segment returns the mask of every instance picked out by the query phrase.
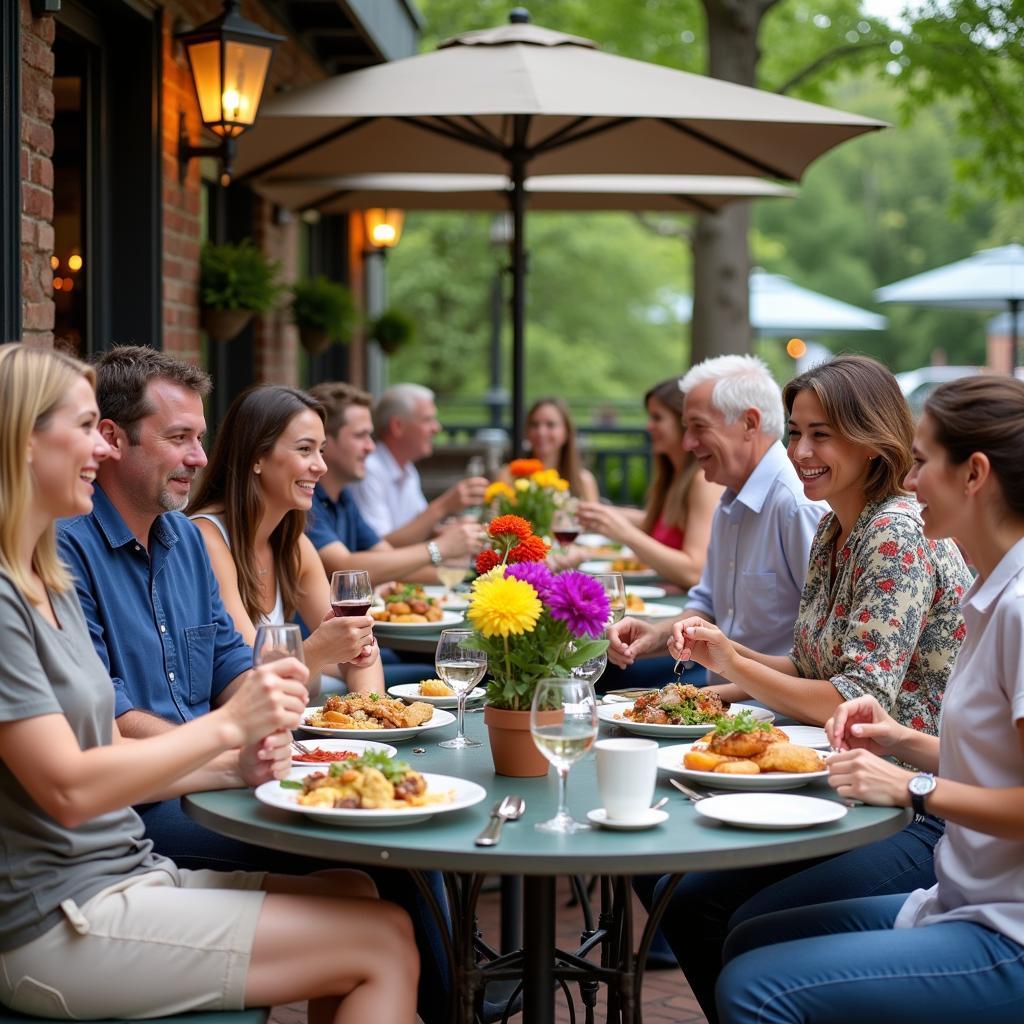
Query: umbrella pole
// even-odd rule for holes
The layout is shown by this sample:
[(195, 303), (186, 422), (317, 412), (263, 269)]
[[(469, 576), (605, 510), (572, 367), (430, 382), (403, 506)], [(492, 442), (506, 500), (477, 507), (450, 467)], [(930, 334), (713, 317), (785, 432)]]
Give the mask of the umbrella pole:
[(510, 171), (511, 188), (510, 197), (513, 229), (511, 243), (512, 301), (512, 456), (516, 457), (521, 454), (525, 430), (525, 286), (526, 264), (524, 231), (525, 227), (525, 154), (518, 146), (512, 151)]

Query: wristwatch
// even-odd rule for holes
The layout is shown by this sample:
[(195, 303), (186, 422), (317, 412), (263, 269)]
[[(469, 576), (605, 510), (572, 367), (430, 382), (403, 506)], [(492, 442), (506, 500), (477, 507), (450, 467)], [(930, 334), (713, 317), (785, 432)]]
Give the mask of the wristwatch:
[(936, 780), (933, 774), (922, 772), (912, 777), (908, 782), (908, 788), (911, 798), (911, 803), (914, 813), (918, 815), (926, 815), (925, 798), (932, 793), (936, 786)]
[(435, 566), (442, 564), (443, 556), (437, 543), (433, 541), (429, 541), (426, 546), (431, 563)]

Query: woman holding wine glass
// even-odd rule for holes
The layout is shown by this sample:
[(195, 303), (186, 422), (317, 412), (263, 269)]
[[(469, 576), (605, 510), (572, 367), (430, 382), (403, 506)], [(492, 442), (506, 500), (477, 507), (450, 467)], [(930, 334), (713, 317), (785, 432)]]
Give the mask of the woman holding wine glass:
[(329, 610), (332, 600), (322, 564), (304, 530), (306, 512), (311, 508), (315, 484), (327, 470), (320, 451), (325, 443), (324, 412), (320, 404), (300, 390), (275, 385), (262, 385), (245, 390), (234, 400), (222, 424), (208, 464), (187, 511), (202, 532), (225, 607), (245, 641), (253, 643), (258, 624), (287, 622), (297, 614), (314, 627), (303, 645), (312, 680), (325, 670), (334, 674), (342, 664), (346, 684), (351, 692), (384, 692), (383, 676), (368, 610), (370, 596), (366, 595), (366, 607), (359, 615)]
[(480, 746), (480, 742), (466, 737), (464, 731), (465, 706), (470, 693), (483, 678), (487, 668), (487, 657), (485, 652), (468, 647), (467, 643), (474, 635), (472, 630), (447, 629), (442, 631), (436, 650), (435, 667), (439, 678), (447, 684), (457, 695), (457, 737), (438, 743), (440, 747), (455, 749)]

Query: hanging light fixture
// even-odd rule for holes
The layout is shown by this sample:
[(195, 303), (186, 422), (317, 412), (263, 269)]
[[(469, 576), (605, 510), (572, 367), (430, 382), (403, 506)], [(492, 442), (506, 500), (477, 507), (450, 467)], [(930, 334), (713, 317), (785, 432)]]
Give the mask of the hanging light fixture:
[(185, 49), (197, 98), (203, 126), (220, 138), (220, 142), (210, 146), (193, 146), (188, 136), (184, 111), (179, 116), (179, 157), (181, 178), (185, 176), (188, 162), (195, 157), (212, 156), (220, 159), (222, 166), (221, 184), (229, 183), (235, 148), (235, 139), (254, 124), (274, 49), (285, 37), (272, 34), (239, 13), (239, 0), (226, 0), (223, 14), (197, 28), (175, 34)]
[(376, 249), (390, 249), (397, 245), (401, 236), (404, 219), (404, 211), (397, 208), (373, 208), (363, 211), (365, 236), (370, 245)]

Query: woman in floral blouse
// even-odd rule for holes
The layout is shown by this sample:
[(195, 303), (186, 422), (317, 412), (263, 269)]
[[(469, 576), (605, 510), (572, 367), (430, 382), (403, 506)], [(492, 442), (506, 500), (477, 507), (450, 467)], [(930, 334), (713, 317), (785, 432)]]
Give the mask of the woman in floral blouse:
[[(809, 497), (826, 501), (833, 511), (823, 517), (812, 547), (790, 656), (767, 656), (735, 644), (712, 624), (695, 617), (678, 622), (668, 648), (674, 657), (693, 658), (730, 682), (717, 688), (728, 700), (750, 696), (797, 720), (822, 725), (842, 702), (869, 693), (901, 724), (935, 735), (944, 687), (966, 632), (958, 601), (972, 581), (958, 550), (950, 540), (930, 541), (924, 537), (919, 507), (901, 486), (912, 464), (913, 421), (895, 379), (881, 364), (865, 357), (843, 356), (793, 379), (784, 390), (789, 432), (788, 452)], [(781, 908), (933, 885), (932, 850), (942, 832), (942, 821), (922, 815), (896, 837), (834, 858), (740, 872), (707, 872), (688, 875), (676, 889), (662, 928), (710, 1022), (715, 1022), (714, 990), (725, 934), (742, 919)]]

